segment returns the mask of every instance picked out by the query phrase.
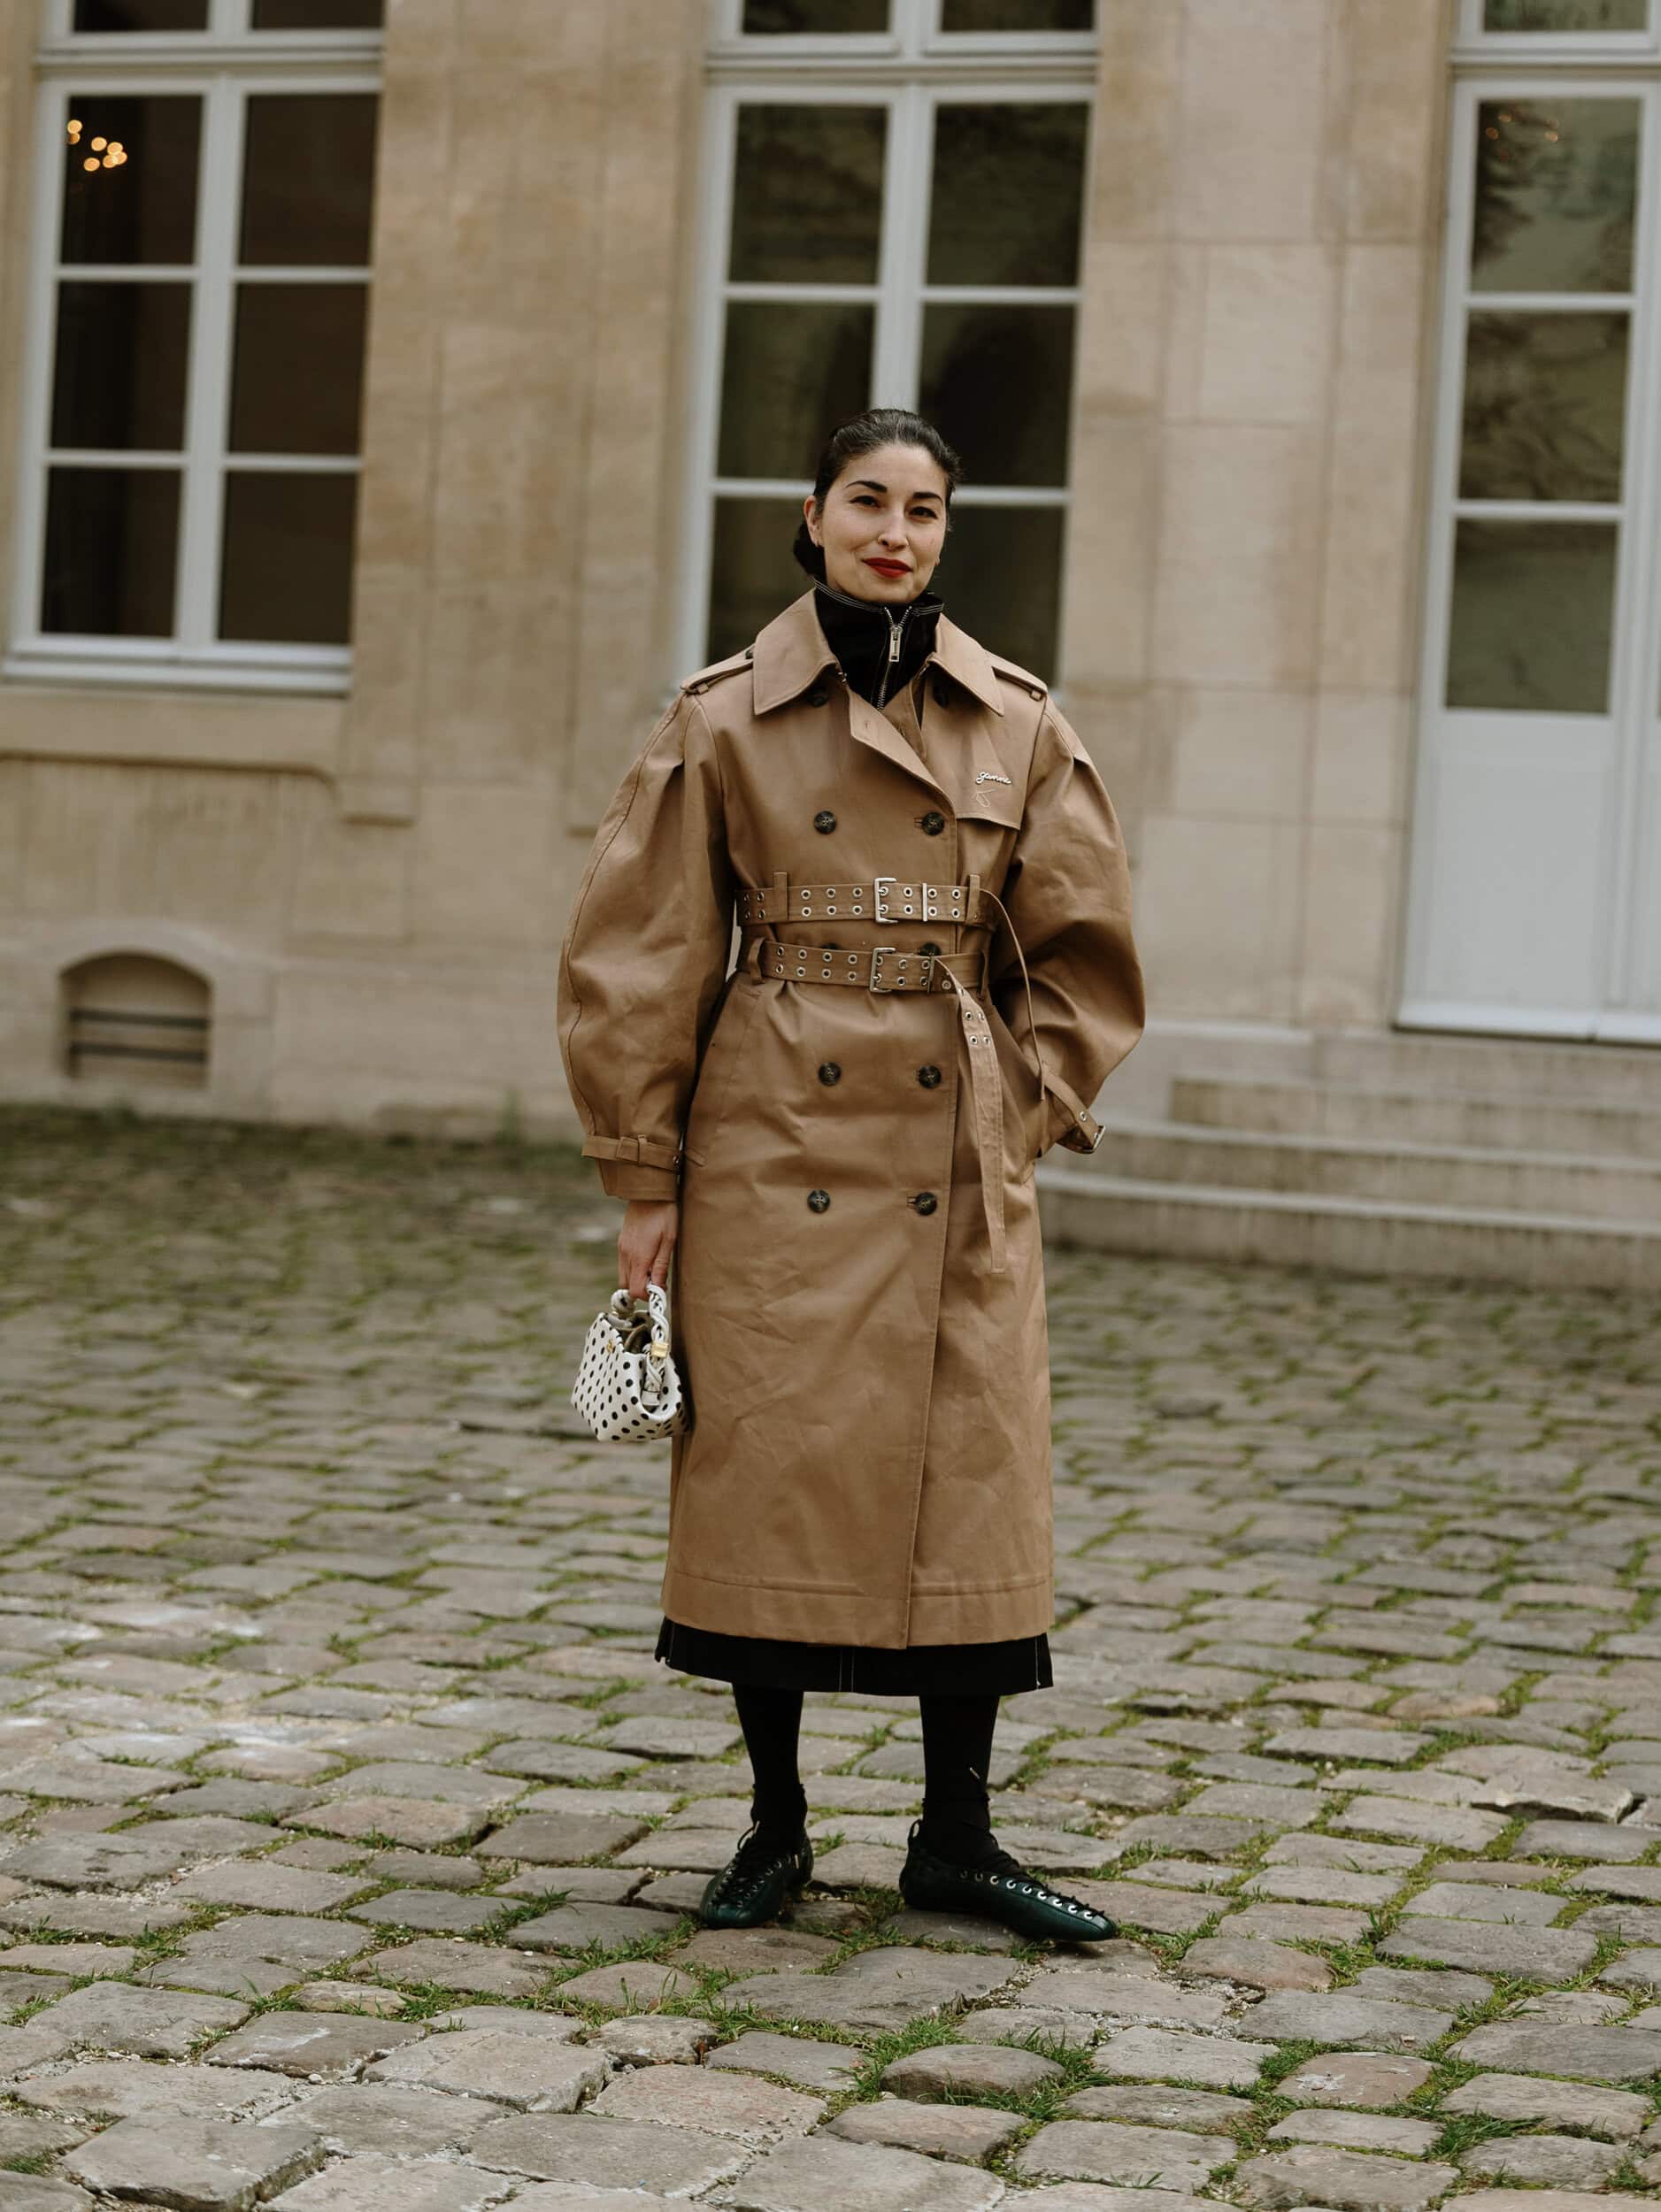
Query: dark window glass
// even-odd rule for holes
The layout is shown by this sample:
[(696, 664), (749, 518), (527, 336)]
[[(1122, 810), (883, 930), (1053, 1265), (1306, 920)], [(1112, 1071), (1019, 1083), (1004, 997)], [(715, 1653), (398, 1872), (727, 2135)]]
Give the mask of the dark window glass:
[(374, 94), (257, 94), (249, 99), (240, 256), (244, 265), (365, 265), (369, 263), (377, 111)]
[(173, 634), (181, 478), (173, 469), (106, 468), (65, 465), (50, 470), (41, 616), (42, 631), (56, 634), (166, 637)]
[(867, 405), (874, 318), (873, 307), (857, 303), (734, 302), (727, 308), (718, 469), (721, 476), (811, 477), (828, 426)]
[(1034, 103), (942, 104), (936, 112), (927, 273), (930, 284), (1068, 287), (1078, 281), (1084, 160), (1088, 112), (1084, 104)]
[(224, 640), (253, 642), (341, 645), (349, 643), (357, 488), (357, 474), (291, 474), (231, 470), (227, 476), (219, 635)]
[(1465, 498), (1613, 503), (1620, 496), (1630, 319), (1624, 313), (1486, 312), (1471, 316), (1467, 344), (1459, 493)]
[(1630, 288), (1638, 191), (1641, 108), (1636, 99), (1546, 96), (1484, 102), (1478, 110), (1471, 283), (1474, 290), (1557, 293), (1625, 291)]
[(254, 0), (250, 27), (255, 32), (296, 30), (339, 30), (381, 27), (384, 22), (385, 0)]
[(959, 505), (954, 506), (944, 556), (933, 587), (942, 594), (951, 618), (988, 647), (1050, 681), (1057, 673), (1057, 638), (1065, 517), (1059, 508)]
[(59, 285), (55, 342), (50, 442), (57, 448), (181, 449), (183, 444), (191, 292), (189, 284), (67, 280)]
[(793, 35), (807, 34), (865, 35), (887, 33), (889, 23), (889, 0), (745, 0), (741, 28), (747, 35)]
[(1067, 481), (1074, 313), (1071, 307), (934, 303), (925, 309), (919, 410), (967, 459), (978, 484), (1060, 487)]
[(941, 24), (946, 33), (1007, 33), (1029, 35), (1046, 32), (1085, 32), (1095, 28), (1095, 0), (943, 0)]
[(1644, 30), (1648, 26), (1649, 0), (1485, 0), (1484, 29), (1494, 33), (1574, 33)]
[(367, 290), (362, 284), (261, 283), (237, 287), (229, 443), (234, 452), (352, 454), (358, 451)]
[(1614, 526), (1595, 523), (1488, 521), (1468, 518), (1457, 523), (1445, 702), (1450, 708), (1597, 715), (1607, 712), (1617, 538)]
[(734, 281), (875, 282), (878, 266), (887, 110), (829, 103), (821, 104), (744, 104), (738, 112), (729, 273)]
[(711, 659), (723, 657), (742, 648), (787, 604), (809, 587), (809, 579), (789, 550), (803, 511), (799, 502), (767, 497), (727, 497), (716, 500), (707, 649)]
[(71, 28), (77, 33), (167, 33), (201, 31), (207, 29), (209, 0), (75, 0)]
[[(60, 237), (61, 259), (70, 264), (188, 264), (194, 259), (202, 102), (196, 96), (72, 93), (65, 110), (73, 142), (65, 146)], [(104, 165), (117, 149), (124, 157), (117, 167)]]

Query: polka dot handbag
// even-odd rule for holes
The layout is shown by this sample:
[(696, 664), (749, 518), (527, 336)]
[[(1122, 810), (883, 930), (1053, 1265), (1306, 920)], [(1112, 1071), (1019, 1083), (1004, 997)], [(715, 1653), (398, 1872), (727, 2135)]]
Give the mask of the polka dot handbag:
[(646, 1302), (631, 1301), (627, 1291), (619, 1287), (589, 1328), (571, 1402), (601, 1441), (644, 1442), (682, 1433), (691, 1420), (670, 1348), (670, 1322), (667, 1293), (662, 1286), (651, 1283)]

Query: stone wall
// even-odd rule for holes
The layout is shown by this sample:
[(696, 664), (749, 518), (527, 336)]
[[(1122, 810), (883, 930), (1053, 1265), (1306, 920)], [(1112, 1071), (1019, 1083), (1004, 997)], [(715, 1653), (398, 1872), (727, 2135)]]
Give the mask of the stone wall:
[(1448, 0), (1120, 0), (1105, 11), (1082, 359), (1080, 463), (1070, 579), (1068, 693), (1123, 805), (1138, 862), (1139, 925), (1158, 1017), (1319, 1025), (1380, 1025), (1391, 1017), (1403, 884), (1431, 336), (1440, 238)]
[[(93, 1098), (107, 1087), (60, 1073), (60, 974), (70, 962), (121, 950), (186, 960), (215, 984), (212, 1079), (181, 1110), (480, 1128), (511, 1112), (530, 1126), (570, 1127), (553, 1022), (555, 949), (595, 821), (679, 671), (668, 664), (685, 470), (686, 360), (705, 17), (702, 0), (392, 0), (387, 34), (351, 691), (341, 699), (0, 683), (0, 1095)], [(1389, 1019), (1403, 871), (1429, 334), (1438, 246), (1448, 0), (1115, 0), (1104, 8), (1095, 173), (1087, 240), (1064, 679), (1069, 710), (1119, 800), (1132, 842), (1157, 1026), (1247, 1024), (1257, 1036)], [(14, 453), (27, 261), (35, 0), (0, 1), (0, 449)]]

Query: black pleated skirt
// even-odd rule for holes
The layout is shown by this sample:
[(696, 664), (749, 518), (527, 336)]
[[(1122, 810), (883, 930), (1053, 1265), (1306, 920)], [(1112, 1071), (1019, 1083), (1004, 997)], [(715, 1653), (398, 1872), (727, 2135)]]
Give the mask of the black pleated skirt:
[(1053, 1686), (1053, 1674), (1047, 1635), (992, 1642), (887, 1648), (814, 1644), (727, 1635), (686, 1626), (664, 1618), (657, 1642), (656, 1657), (678, 1671), (743, 1686), (821, 1692), (852, 1691), (880, 1695), (1001, 1696)]

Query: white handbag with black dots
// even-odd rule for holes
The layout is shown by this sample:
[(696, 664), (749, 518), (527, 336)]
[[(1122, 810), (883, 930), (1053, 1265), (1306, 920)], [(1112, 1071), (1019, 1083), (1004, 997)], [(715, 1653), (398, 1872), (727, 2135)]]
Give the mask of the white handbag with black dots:
[(690, 1416), (671, 1351), (668, 1296), (664, 1286), (650, 1283), (647, 1301), (634, 1301), (620, 1287), (588, 1329), (571, 1403), (601, 1441), (646, 1442), (682, 1433), (690, 1425)]

